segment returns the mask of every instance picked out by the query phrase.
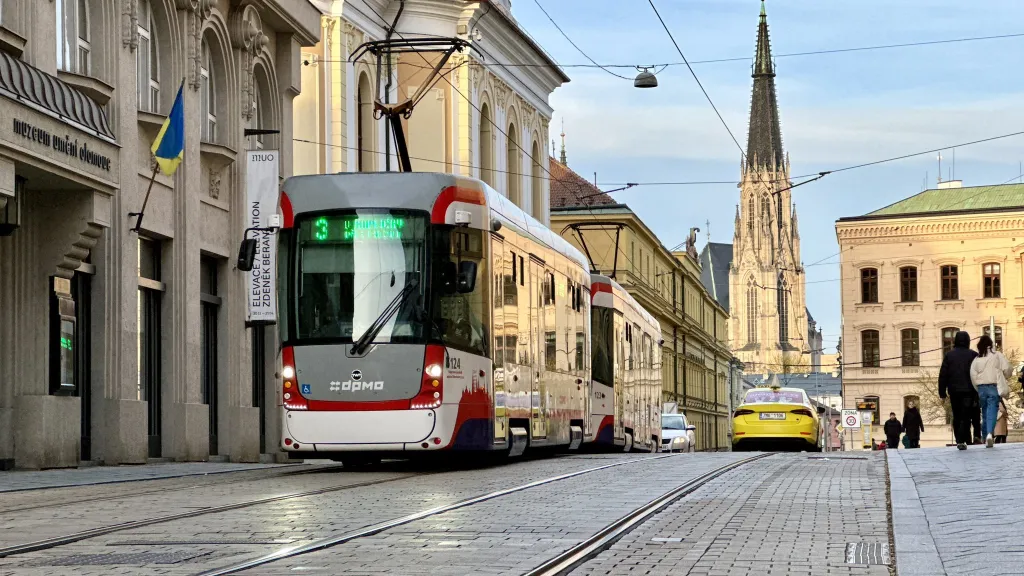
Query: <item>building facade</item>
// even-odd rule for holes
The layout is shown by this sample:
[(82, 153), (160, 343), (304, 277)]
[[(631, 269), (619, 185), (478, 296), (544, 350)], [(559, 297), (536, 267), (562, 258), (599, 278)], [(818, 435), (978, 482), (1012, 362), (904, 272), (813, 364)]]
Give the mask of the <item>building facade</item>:
[[(261, 148), (277, 154), (282, 177), (291, 172), (292, 101), (300, 89), (300, 50), (319, 39), (319, 12), (305, 0), (4, 0), (0, 5), (0, 331), (0, 468), (74, 467), (82, 460), (109, 464), (145, 462), (149, 459), (202, 460), (212, 457), (252, 462), (274, 447), (276, 392), (256, 376), (272, 372), (277, 350), (250, 347), (252, 332), (245, 325), (247, 283), (232, 263), (247, 222), (244, 188), (247, 149)], [(156, 175), (150, 148), (181, 86), (186, 120), (184, 160), (173, 176)], [(246, 128), (275, 129), (280, 134), (244, 138)], [(150, 198), (138, 232), (136, 211)]]
[[(875, 405), (871, 438), (882, 439), (881, 427), (892, 411), (902, 420), (905, 406), (911, 401), (918, 403), (926, 423), (921, 445), (942, 445), (952, 441), (946, 406), (937, 397), (937, 375), (945, 351), (951, 348), (956, 331), (965, 330), (972, 336), (972, 347), (982, 334), (990, 334), (990, 324), (994, 324), (994, 339), (1011, 360), (1021, 360), (1024, 322), (1024, 186), (1017, 184), (963, 188), (953, 181), (862, 216), (842, 218), (835, 225), (841, 252), (842, 304), (842, 371), (844, 407), (853, 408), (865, 401)], [(1014, 417), (1009, 420), (1016, 423), (1016, 407), (1009, 407)], [(859, 435), (854, 447), (863, 446)]]
[(588, 255), (596, 272), (613, 278), (659, 321), (662, 331), (661, 369), (664, 401), (675, 403), (695, 427), (698, 450), (726, 450), (731, 446), (731, 411), (733, 397), (729, 386), (741, 386), (737, 363), (729, 352), (726, 339), (727, 311), (716, 302), (700, 282), (700, 270), (697, 260), (687, 252), (673, 253), (666, 249), (656, 236), (628, 206), (617, 203), (567, 166), (551, 159), (552, 189), (551, 228)]
[(549, 191), (547, 168), (551, 92), (570, 79), (514, 19), (509, 0), (479, 1), (455, 0), (313, 0), (323, 11), (323, 42), (303, 51), (303, 85), (310, 87), (296, 100), (296, 174), (398, 170), (394, 141), (382, 120), (374, 120), (373, 107), (379, 93), (393, 104), (413, 97), (426, 81), (441, 56), (435, 52), (395, 54), (378, 69), (375, 57), (359, 51), (364, 42), (384, 40), (387, 28), (395, 25), (394, 39), (415, 38), (429, 35), (466, 40), (472, 46), (463, 53), (454, 53), (403, 124), (413, 170), (456, 173), (482, 179), (540, 221), (548, 223)]
[(796, 208), (791, 202), (790, 161), (783, 148), (775, 84), (775, 66), (772, 60), (766, 13), (762, 4), (757, 36), (747, 149), (741, 171), (739, 203), (736, 210), (733, 244), (708, 243), (701, 253), (702, 281), (722, 306), (729, 310), (728, 342), (733, 353), (743, 361), (747, 373), (766, 373), (804, 371), (820, 366), (821, 333), (806, 307), (805, 276), (800, 254), (800, 241)]

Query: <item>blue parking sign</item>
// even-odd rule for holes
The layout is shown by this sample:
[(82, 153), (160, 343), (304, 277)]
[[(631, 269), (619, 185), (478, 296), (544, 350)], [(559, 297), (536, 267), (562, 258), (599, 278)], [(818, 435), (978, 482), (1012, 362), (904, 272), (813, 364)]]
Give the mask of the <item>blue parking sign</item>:
[(302, 384), (301, 387), (301, 392), (304, 394), (309, 394), (311, 391), (311, 385), (307, 384)]

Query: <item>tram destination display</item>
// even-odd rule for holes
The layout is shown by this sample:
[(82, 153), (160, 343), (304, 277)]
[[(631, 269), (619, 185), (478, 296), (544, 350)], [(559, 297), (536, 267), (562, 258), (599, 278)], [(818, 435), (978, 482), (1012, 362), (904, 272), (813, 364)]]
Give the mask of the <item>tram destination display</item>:
[(406, 226), (406, 218), (389, 214), (330, 216), (320, 216), (313, 221), (310, 234), (312, 240), (319, 242), (333, 242), (349, 243), (365, 240), (399, 240), (403, 239)]

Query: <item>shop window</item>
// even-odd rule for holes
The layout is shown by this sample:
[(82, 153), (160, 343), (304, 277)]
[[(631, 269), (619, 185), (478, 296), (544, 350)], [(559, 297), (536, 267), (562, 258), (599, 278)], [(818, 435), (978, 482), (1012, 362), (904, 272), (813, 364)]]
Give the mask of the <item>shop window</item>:
[(901, 340), (902, 362), (902, 366), (920, 366), (919, 330), (915, 329), (905, 329), (901, 331)]
[(1000, 273), (1000, 264), (996, 263), (987, 263), (983, 265), (983, 298), (1001, 298)]
[(137, 64), (137, 96), (138, 108), (143, 111), (155, 113), (159, 111), (159, 96), (160, 92), (159, 73), (158, 44), (152, 11), (150, 5), (150, 0), (140, 0), (138, 6), (138, 23), (139, 45), (136, 52)]
[(862, 366), (865, 368), (875, 368), (879, 367), (880, 361), (880, 351), (879, 332), (876, 330), (866, 330), (861, 332), (862, 356)]
[(861, 303), (878, 303), (878, 270), (874, 268), (866, 268), (861, 270)]
[(945, 265), (940, 268), (941, 280), (941, 298), (944, 300), (959, 300), (958, 277), (958, 267), (954, 265)]
[(904, 267), (900, 268), (901, 288), (901, 302), (917, 302), (917, 267)]

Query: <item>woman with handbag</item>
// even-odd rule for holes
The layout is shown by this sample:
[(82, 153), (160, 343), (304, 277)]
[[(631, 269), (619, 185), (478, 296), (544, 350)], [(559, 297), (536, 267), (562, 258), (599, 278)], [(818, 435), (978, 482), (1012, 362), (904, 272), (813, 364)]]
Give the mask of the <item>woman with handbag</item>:
[(980, 338), (977, 345), (978, 351), (978, 357), (974, 359), (971, 365), (971, 380), (978, 393), (982, 415), (982, 426), (986, 447), (990, 448), (994, 447), (994, 431), (996, 423), (1000, 399), (1009, 395), (1009, 388), (1006, 379), (1012, 375), (1012, 368), (1008, 361), (1002, 353), (993, 349), (993, 343), (990, 337), (986, 335)]

